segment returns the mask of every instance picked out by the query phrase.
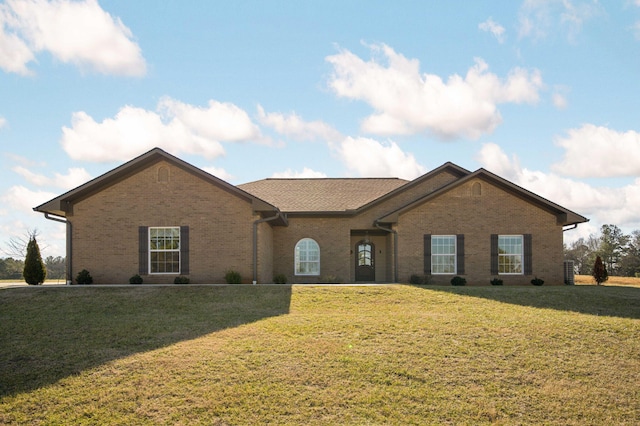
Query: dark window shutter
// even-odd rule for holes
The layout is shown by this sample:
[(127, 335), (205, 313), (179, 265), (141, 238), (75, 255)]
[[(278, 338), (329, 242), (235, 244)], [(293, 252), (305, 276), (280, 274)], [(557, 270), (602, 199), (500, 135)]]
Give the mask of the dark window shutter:
[(524, 234), (523, 236), (524, 266), (524, 275), (533, 275), (532, 254), (532, 234)]
[(490, 255), (490, 270), (491, 275), (498, 275), (498, 234), (491, 234)]
[(144, 226), (140, 226), (139, 229), (139, 275), (148, 275), (148, 227)]
[(461, 275), (465, 274), (465, 266), (464, 262), (465, 258), (464, 243), (464, 234), (458, 234), (456, 237), (456, 253), (457, 253), (456, 257), (457, 271), (456, 273)]
[(424, 237), (424, 274), (430, 275), (431, 273), (431, 234), (425, 234)]
[(180, 248), (181, 274), (186, 275), (190, 273), (189, 270), (189, 226), (180, 226)]

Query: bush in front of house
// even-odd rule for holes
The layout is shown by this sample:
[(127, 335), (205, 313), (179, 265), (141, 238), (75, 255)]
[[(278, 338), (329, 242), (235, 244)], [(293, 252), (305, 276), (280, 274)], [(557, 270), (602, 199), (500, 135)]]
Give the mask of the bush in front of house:
[(174, 278), (174, 284), (188, 284), (190, 283), (190, 279), (188, 277), (182, 276), (178, 276)]
[(77, 284), (85, 285), (86, 284), (91, 284), (93, 283), (93, 279), (91, 275), (88, 270), (84, 269), (77, 274), (76, 279)]
[(490, 281), (491, 285), (498, 286), (502, 286), (503, 284), (503, 280), (498, 278), (494, 278)]
[(531, 284), (535, 285), (536, 286), (542, 286), (544, 284), (544, 280), (541, 279), (537, 277), (535, 277), (535, 278), (531, 280)]
[(129, 283), (132, 284), (142, 284), (143, 282), (143, 280), (141, 276), (137, 274), (136, 274), (129, 279)]
[(409, 283), (412, 284), (417, 285), (421, 285), (425, 283), (425, 280), (423, 275), (416, 274), (412, 274), (409, 278)]
[(273, 282), (276, 284), (285, 284), (287, 283), (287, 279), (286, 275), (282, 274), (278, 274), (273, 277)]
[(240, 273), (234, 270), (228, 270), (225, 274), (224, 278), (227, 284), (240, 284), (241, 282), (241, 277)]
[(465, 286), (466, 284), (466, 279), (462, 277), (458, 276), (456, 276), (451, 279), (451, 285), (456, 286)]

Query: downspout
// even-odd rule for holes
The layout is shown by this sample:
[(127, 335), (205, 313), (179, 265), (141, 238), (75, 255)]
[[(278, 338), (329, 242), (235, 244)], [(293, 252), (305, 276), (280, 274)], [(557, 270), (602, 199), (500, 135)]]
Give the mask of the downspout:
[(398, 281), (398, 235), (397, 231), (390, 228), (386, 228), (382, 226), (375, 220), (374, 225), (375, 227), (386, 232), (393, 234), (393, 241), (394, 249), (393, 254), (394, 278), (394, 282), (397, 283)]
[(46, 219), (66, 224), (66, 254), (65, 261), (66, 265), (65, 270), (66, 280), (66, 285), (70, 285), (72, 282), (71, 274), (72, 268), (72, 255), (71, 257), (72, 249), (72, 240), (71, 236), (72, 232), (72, 223), (65, 219), (57, 217), (51, 217), (48, 212), (43, 212)]
[(281, 215), (280, 211), (278, 211), (275, 216), (259, 219), (253, 222), (253, 285), (257, 284), (257, 276), (258, 270), (257, 272), (258, 256), (258, 225), (262, 223), (278, 219)]

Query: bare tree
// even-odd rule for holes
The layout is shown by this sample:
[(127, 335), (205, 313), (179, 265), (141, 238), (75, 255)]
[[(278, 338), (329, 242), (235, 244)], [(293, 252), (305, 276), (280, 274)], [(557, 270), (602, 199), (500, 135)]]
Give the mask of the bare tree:
[[(15, 236), (10, 238), (5, 244), (6, 248), (2, 250), (5, 255), (11, 257), (20, 259), (24, 259), (26, 255), (28, 245), (30, 240), (35, 239), (39, 236), (39, 232), (37, 228), (32, 229), (28, 229), (22, 236)], [(46, 246), (43, 246), (43, 249), (46, 249)]]

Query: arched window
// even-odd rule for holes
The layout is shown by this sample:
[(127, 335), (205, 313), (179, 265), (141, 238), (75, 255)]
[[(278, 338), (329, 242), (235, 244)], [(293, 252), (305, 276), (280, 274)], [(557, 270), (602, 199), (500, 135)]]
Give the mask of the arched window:
[(308, 238), (303, 238), (295, 245), (295, 275), (320, 275), (320, 250), (319, 246), (315, 240)]

